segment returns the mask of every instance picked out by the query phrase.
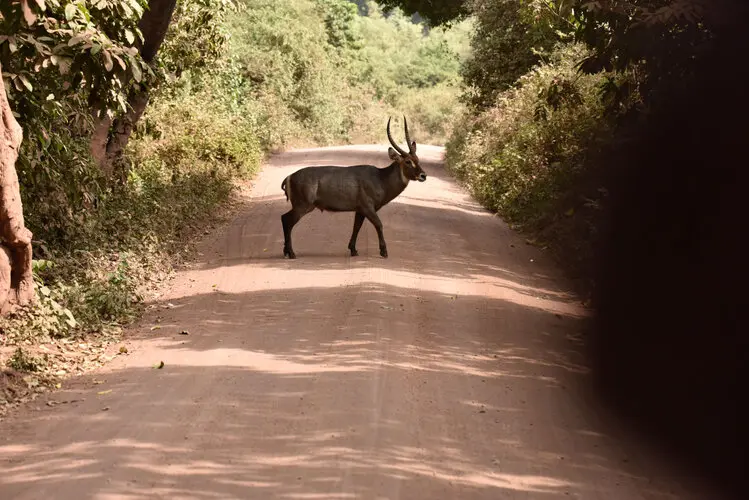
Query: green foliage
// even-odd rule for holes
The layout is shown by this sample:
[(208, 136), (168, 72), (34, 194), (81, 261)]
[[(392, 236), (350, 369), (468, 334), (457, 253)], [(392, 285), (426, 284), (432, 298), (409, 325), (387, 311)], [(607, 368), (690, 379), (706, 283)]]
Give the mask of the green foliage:
[(470, 189), (483, 204), (499, 213), (510, 222), (529, 229), (538, 229), (558, 218), (571, 207), (563, 205), (588, 166), (586, 159), (600, 141), (608, 137), (611, 130), (598, 94), (605, 75), (578, 75), (575, 65), (587, 52), (579, 45), (562, 45), (553, 52), (549, 61), (534, 68), (519, 80), (519, 85), (500, 94), (495, 106), (475, 116), (466, 116), (448, 145), (448, 166)]
[(215, 178), (249, 178), (258, 170), (263, 154), (258, 139), (253, 132), (252, 126), (245, 117), (234, 115), (220, 108), (206, 106), (214, 97), (205, 91), (195, 94), (184, 91), (168, 100), (157, 101), (147, 111), (137, 130), (136, 138), (130, 150), (133, 160), (138, 166), (134, 172), (131, 184), (141, 186), (144, 180), (177, 181), (188, 175), (197, 175)]
[(115, 107), (125, 110), (126, 96), (132, 81), (140, 82), (150, 70), (140, 58), (135, 44), (138, 38), (142, 38), (137, 23), (146, 5), (146, 0), (98, 0), (90, 3), (68, 0), (24, 0), (20, 2), (3, 2), (0, 8), (0, 57), (12, 107), (18, 115), (22, 126), (33, 127), (35, 119), (55, 113), (63, 117), (60, 105), (57, 101), (63, 97), (83, 93), (96, 107), (95, 111), (113, 112)]
[(33, 356), (27, 353), (19, 346), (14, 352), (14, 353), (6, 362), (6, 366), (17, 371), (28, 372), (37, 372), (41, 371), (48, 361), (45, 356), (39, 357)]
[[(126, 322), (134, 317), (135, 308), (140, 299), (136, 290), (136, 275), (130, 268), (126, 254), (121, 255), (85, 252), (75, 257), (61, 257), (58, 261), (34, 260), (34, 278), (36, 283), (37, 303), (33, 309), (23, 309), (2, 320), (2, 329), (12, 341), (24, 341), (78, 336), (93, 331), (101, 331), (105, 326)], [(114, 265), (114, 269), (106, 271)]]
[(464, 65), (462, 72), (467, 88), (465, 99), (472, 107), (483, 109), (493, 105), (498, 94), (513, 86), (520, 77), (541, 61), (558, 41), (565, 39), (572, 28), (569, 13), (569, 2), (538, 0), (476, 0), (473, 4), (473, 13), (476, 19), (476, 29), (471, 38), (472, 56)]
[(168, 32), (157, 56), (162, 69), (173, 78), (179, 78), (184, 71), (201, 72), (210, 72), (225, 53), (229, 35), (224, 22), (227, 15), (236, 11), (238, 6), (235, 0), (178, 0)]
[(619, 95), (624, 99), (630, 99), (630, 93), (638, 93), (645, 106), (657, 105), (666, 101), (669, 96), (684, 91), (695, 75), (695, 70), (711, 52), (717, 34), (736, 19), (742, 19), (747, 7), (739, 2), (719, 2), (714, 5), (703, 0), (635, 0), (628, 2), (602, 0), (582, 4), (576, 11), (576, 38), (591, 47), (591, 55), (579, 66), (585, 73), (595, 73), (603, 70), (629, 72), (636, 76), (628, 88), (620, 89)]
[(317, 0), (323, 19), (328, 38), (327, 43), (338, 50), (344, 50), (346, 49), (357, 50), (362, 48), (363, 42), (358, 20), (358, 9), (354, 4), (346, 0)]
[[(452, 33), (445, 30), (432, 30), (428, 35), (397, 11), (386, 19), (375, 4), (371, 4), (369, 16), (357, 16), (354, 5), (344, 0), (307, 0), (298, 2), (261, 0), (243, 0), (243, 10), (232, 17), (230, 25), (229, 57), (222, 65), (212, 93), (221, 106), (244, 117), (260, 139), (262, 147), (267, 150), (295, 145), (329, 144), (355, 141), (383, 141), (383, 128), (388, 115), (407, 113), (411, 116), (420, 142), (443, 141), (450, 115), (444, 104), (423, 99), (418, 102), (432, 109), (421, 110), (410, 107), (416, 92), (431, 92), (447, 98), (446, 102), (457, 105), (453, 96), (459, 92), (459, 54), (466, 54), (467, 28)], [(445, 111), (442, 118), (445, 125), (437, 135), (430, 135), (424, 130), (436, 130), (435, 125), (423, 126), (421, 116), (433, 117), (435, 109)]]

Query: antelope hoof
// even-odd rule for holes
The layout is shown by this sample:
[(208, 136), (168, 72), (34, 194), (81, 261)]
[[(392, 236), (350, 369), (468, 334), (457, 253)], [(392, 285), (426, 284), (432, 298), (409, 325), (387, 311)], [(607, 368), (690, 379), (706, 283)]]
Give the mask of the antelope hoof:
[(380, 250), (380, 254), (383, 258), (387, 258), (388, 257), (388, 253), (386, 248), (381, 248)]
[(296, 258), (295, 253), (291, 250), (284, 248), (284, 257), (288, 256), (289, 259), (294, 259)]
[(348, 248), (350, 249), (350, 253), (352, 257), (354, 257), (358, 256), (358, 251), (354, 248)]

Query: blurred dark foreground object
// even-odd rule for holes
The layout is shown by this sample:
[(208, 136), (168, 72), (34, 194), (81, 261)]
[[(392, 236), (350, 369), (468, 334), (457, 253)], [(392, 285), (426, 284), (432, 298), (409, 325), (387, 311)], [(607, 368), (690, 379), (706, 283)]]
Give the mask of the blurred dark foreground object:
[(687, 91), (663, 101), (649, 123), (634, 130), (635, 139), (606, 158), (612, 169), (610, 212), (597, 264), (596, 321), (588, 346), (599, 396), (620, 418), (649, 441), (666, 449), (674, 464), (686, 466), (686, 472), (712, 481), (727, 498), (749, 498), (749, 411), (747, 373), (749, 366), (749, 248), (744, 244), (749, 226), (749, 73), (746, 62), (749, 51), (748, 20), (742, 17), (721, 28), (717, 42), (699, 64), (697, 75)]

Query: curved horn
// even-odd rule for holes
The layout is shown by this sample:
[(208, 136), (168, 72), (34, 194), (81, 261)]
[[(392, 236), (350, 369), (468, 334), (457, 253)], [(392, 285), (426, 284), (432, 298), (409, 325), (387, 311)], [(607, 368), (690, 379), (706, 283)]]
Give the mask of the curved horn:
[(408, 147), (411, 154), (415, 153), (413, 145), (413, 142), (411, 141), (409, 133), (406, 118), (404, 114), (404, 126), (405, 136)]
[(401, 155), (405, 156), (407, 153), (404, 151), (396, 144), (391, 135), (390, 128), (390, 124), (391, 118), (388, 119), (387, 128), (387, 136), (391, 144), (396, 151)]

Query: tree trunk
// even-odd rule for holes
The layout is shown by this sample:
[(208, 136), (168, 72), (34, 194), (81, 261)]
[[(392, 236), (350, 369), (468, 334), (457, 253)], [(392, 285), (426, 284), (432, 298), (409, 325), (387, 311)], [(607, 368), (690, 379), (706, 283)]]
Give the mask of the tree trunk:
[(5, 314), (16, 305), (25, 305), (33, 302), (35, 297), (32, 270), (32, 232), (25, 227), (18, 178), (15, 167), (19, 149), (23, 136), (22, 130), (12, 113), (2, 78), (2, 67), (0, 67), (0, 313)]
[(107, 167), (105, 171), (108, 175), (117, 174), (121, 183), (127, 180), (127, 168), (123, 160), (122, 155), (137, 122), (141, 117), (146, 108), (149, 98), (148, 89), (144, 88), (142, 90), (132, 91), (128, 99), (128, 112), (114, 120), (108, 139), (105, 152), (105, 160)]
[(97, 117), (93, 112), (95, 125), (90, 144), (91, 155), (96, 163), (108, 179), (112, 176), (113, 170), (106, 160), (106, 155), (107, 145), (109, 138), (109, 131), (113, 121), (105, 114), (103, 117)]
[[(111, 177), (115, 170), (122, 176), (120, 180), (125, 180), (127, 176), (127, 170), (122, 162), (122, 154), (137, 123), (145, 110), (149, 99), (148, 89), (142, 84), (141, 89), (131, 92), (128, 99), (128, 111), (122, 116), (118, 117), (112, 122), (106, 116), (98, 121), (91, 144), (92, 155), (106, 175)], [(145, 40), (140, 47), (140, 55), (145, 62), (151, 64), (165, 38), (176, 4), (176, 0), (151, 0), (139, 23), (139, 27)]]

